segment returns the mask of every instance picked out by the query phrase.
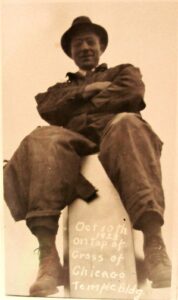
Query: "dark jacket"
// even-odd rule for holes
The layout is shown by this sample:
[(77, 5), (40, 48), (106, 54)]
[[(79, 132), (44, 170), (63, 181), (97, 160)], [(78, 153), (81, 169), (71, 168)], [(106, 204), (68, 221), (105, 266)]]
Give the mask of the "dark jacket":
[[(139, 69), (130, 64), (124, 64), (108, 69), (106, 64), (102, 64), (93, 72), (88, 76), (84, 77), (79, 72), (75, 73), (67, 73), (69, 78), (67, 82), (62, 83), (58, 83), (48, 89), (47, 92), (41, 93), (35, 97), (38, 105), (37, 108), (40, 116), (50, 124), (53, 125), (63, 126), (67, 128), (78, 132), (99, 143), (99, 140), (95, 131), (98, 129), (103, 129), (106, 125), (111, 117), (120, 112), (139, 112), (145, 108), (145, 104), (143, 98), (145, 89)], [(89, 84), (98, 81), (111, 81), (111, 85), (107, 88), (98, 93), (92, 98), (85, 100), (82, 95), (85, 87)], [(88, 128), (92, 124), (93, 132)]]
[[(46, 92), (38, 94), (35, 98), (37, 102), (37, 108), (40, 116), (50, 124), (55, 125), (62, 126), (68, 129), (78, 132), (96, 143), (99, 151), (99, 143), (104, 129), (110, 120), (119, 112), (139, 112), (145, 108), (145, 104), (143, 99), (145, 89), (141, 74), (139, 69), (130, 64), (124, 64), (108, 69), (106, 64), (103, 64), (98, 67), (89, 75), (85, 77), (78, 72), (76, 73), (67, 73), (68, 79), (65, 83), (58, 83), (51, 87)], [(76, 189), (77, 195), (87, 201), (89, 201), (96, 196), (96, 189), (81, 175)], [(89, 84), (98, 81), (111, 81), (111, 85), (107, 88), (98, 93), (93, 98), (84, 99), (83, 96), (84, 88)]]

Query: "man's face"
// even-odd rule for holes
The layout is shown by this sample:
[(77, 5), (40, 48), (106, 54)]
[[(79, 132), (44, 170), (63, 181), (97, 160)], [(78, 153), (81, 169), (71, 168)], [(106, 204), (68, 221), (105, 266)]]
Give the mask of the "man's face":
[(97, 66), (99, 61), (100, 56), (102, 53), (102, 48), (99, 37), (94, 33), (92, 32), (82, 32), (77, 34), (72, 38), (71, 45), (71, 56), (74, 61), (79, 68), (87, 71), (91, 70)]

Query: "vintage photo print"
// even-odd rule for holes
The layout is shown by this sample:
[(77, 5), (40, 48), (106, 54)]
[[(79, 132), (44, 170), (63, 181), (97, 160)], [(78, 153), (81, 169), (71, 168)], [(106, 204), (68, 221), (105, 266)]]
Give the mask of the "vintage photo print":
[(177, 163), (177, 37), (178, 1), (37, 1), (3, 0), (2, 5), (2, 49), (1, 53), (2, 71), (2, 157), (4, 164), (2, 179), (2, 238), (3, 242), (2, 251), (2, 297), (43, 297), (89, 299), (148, 300), (177, 300), (178, 271), (177, 248), (178, 244), (177, 219), (176, 167)]

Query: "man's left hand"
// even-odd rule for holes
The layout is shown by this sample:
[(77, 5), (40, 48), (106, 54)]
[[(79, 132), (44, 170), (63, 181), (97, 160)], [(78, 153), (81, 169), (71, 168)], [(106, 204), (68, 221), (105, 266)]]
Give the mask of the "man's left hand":
[(84, 99), (85, 98), (91, 97), (95, 95), (101, 91), (107, 88), (111, 83), (110, 81), (106, 81), (102, 82), (96, 82), (86, 85), (83, 95)]

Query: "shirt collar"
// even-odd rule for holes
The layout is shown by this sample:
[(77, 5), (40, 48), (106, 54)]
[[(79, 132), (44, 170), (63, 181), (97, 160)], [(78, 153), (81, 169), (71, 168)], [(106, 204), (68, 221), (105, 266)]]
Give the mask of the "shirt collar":
[[(79, 71), (75, 73), (69, 72), (66, 74), (66, 77), (68, 77), (68, 80), (71, 81), (81, 78), (85, 77), (86, 76), (86, 72), (82, 70), (79, 70)], [(103, 72), (108, 69), (107, 64), (105, 63), (100, 64), (102, 65), (97, 66), (93, 72)]]

